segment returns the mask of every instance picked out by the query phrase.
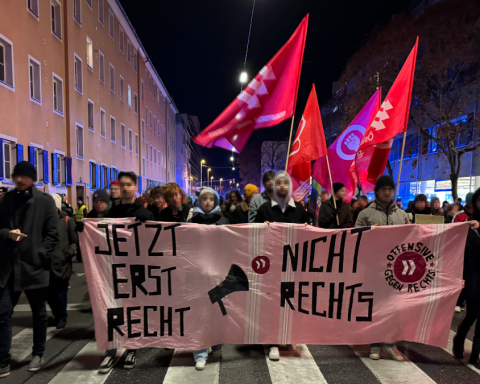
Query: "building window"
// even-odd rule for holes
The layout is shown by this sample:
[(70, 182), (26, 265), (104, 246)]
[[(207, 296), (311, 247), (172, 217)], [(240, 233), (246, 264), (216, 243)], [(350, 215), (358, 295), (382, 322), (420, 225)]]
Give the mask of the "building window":
[(51, 0), (51, 15), (52, 27), (52, 31), (55, 35), (61, 39), (62, 35), (61, 26), (61, 6), (58, 0)]
[(82, 67), (82, 60), (75, 53), (74, 64), (75, 85), (76, 90), (77, 89), (80, 93), (83, 93), (83, 88)]
[(99, 52), (99, 69), (100, 79), (104, 84), (105, 80), (105, 61), (103, 53), (100, 50)]
[(145, 145), (146, 153), (146, 158), (148, 161), (149, 146), (148, 142), (147, 141)]
[(133, 130), (129, 129), (129, 151), (132, 152), (133, 150), (133, 142), (132, 131)]
[(87, 67), (93, 70), (93, 44), (91, 39), (87, 36), (86, 38), (86, 42), (87, 60)]
[(121, 144), (122, 148), (125, 148), (126, 146), (126, 138), (125, 125), (123, 124), (121, 124)]
[(110, 87), (111, 91), (115, 93), (115, 70), (114, 66), (110, 63)]
[(93, 191), (94, 190), (98, 188), (97, 183), (97, 171), (98, 167), (97, 166), (93, 161), (89, 162), (90, 174), (90, 187)]
[(142, 176), (144, 177), (146, 176), (146, 172), (145, 168), (146, 168), (145, 158), (143, 156), (142, 161)]
[(83, 126), (77, 124), (76, 127), (76, 154), (77, 158), (83, 159), (84, 157), (84, 137)]
[(152, 126), (152, 112), (151, 111), (149, 112), (150, 126), (149, 124), (151, 130)]
[(159, 167), (160, 165), (161, 158), (160, 155), (160, 151), (157, 151), (158, 163)]
[(38, 183), (44, 181), (44, 152), (42, 148), (34, 147), (30, 147), (29, 156), (29, 161), (34, 167), (36, 171), (37, 175), (37, 179), (33, 181)]
[(138, 134), (135, 134), (135, 152), (138, 157), (139, 154), (139, 139)]
[(148, 125), (148, 107), (145, 107), (145, 114), (146, 118), (145, 116), (146, 122), (147, 127)]
[(133, 55), (134, 67), (134, 71), (137, 72), (137, 51), (135, 50), (133, 50)]
[(91, 8), (92, 8), (92, 0), (85, 0), (87, 1), (87, 5)]
[(113, 166), (111, 168), (111, 181), (117, 180), (117, 168)]
[(13, 63), (13, 47), (12, 43), (0, 34), (0, 84), (9, 86), (7, 88), (14, 88)]
[(3, 170), (3, 176), (4, 180), (10, 180), (13, 172), (13, 169), (15, 165), (15, 161), (16, 143), (4, 139), (0, 139), (0, 144), (3, 148), (3, 162), (2, 166)]
[(151, 95), (152, 91), (152, 78), (150, 74), (149, 75), (149, 92)]
[(157, 94), (158, 88), (156, 88), (156, 85), (154, 81), (153, 84), (153, 97), (155, 101), (157, 98)]
[(131, 87), (132, 86), (128, 85), (127, 95), (128, 105), (131, 109), (132, 106), (131, 93)]
[(53, 185), (66, 186), (66, 176), (65, 155), (62, 153), (52, 153), (52, 167)]
[(151, 144), (150, 147), (150, 162), (154, 161), (153, 160), (153, 157), (152, 159), (153, 155), (153, 148)]
[(101, 128), (101, 132), (100, 132), (102, 137), (106, 137), (106, 117), (105, 110), (101, 109), (100, 110), (100, 118)]
[(39, 6), (38, 1), (40, 0), (27, 0), (27, 7), (30, 12), (36, 17), (38, 18), (39, 14)]
[(103, 26), (104, 24), (104, 0), (99, 0), (98, 4), (99, 6), (98, 11), (99, 9), (99, 21)]
[(142, 135), (142, 140), (145, 140), (145, 122), (142, 118), (141, 128), (142, 132), (141, 131)]
[(101, 167), (102, 171), (103, 187), (106, 189), (110, 188), (109, 187), (109, 183), (108, 168), (106, 165), (102, 165)]
[(138, 97), (136, 93), (134, 93), (133, 100), (134, 106), (134, 110), (137, 115), (138, 113)]
[(144, 82), (142, 79), (141, 84), (141, 94), (142, 100), (144, 103)]
[(54, 110), (59, 113), (63, 115), (63, 83), (62, 79), (58, 77), (55, 75), (53, 75), (53, 100)]
[(112, 11), (110, 9), (109, 12), (109, 33), (110, 37), (114, 40), (114, 15)]
[(132, 49), (130, 40), (127, 37), (127, 59), (130, 64), (131, 62), (131, 49)]
[(157, 152), (155, 147), (154, 146), (153, 152), (154, 160), (154, 164), (157, 164)]
[(124, 55), (124, 31), (122, 27), (120, 25), (119, 28), (119, 46), (120, 50)]
[(81, 0), (73, 0), (74, 16), (75, 20), (80, 24), (81, 24)]
[(125, 97), (124, 94), (124, 79), (121, 75), (120, 77), (120, 98), (123, 102)]
[(29, 55), (29, 84), (30, 98), (36, 102), (41, 103), (41, 68), (40, 63)]
[(111, 141), (115, 143), (116, 143), (116, 122), (115, 118), (111, 116)]
[(89, 130), (94, 131), (94, 102), (90, 100), (88, 100), (88, 126)]

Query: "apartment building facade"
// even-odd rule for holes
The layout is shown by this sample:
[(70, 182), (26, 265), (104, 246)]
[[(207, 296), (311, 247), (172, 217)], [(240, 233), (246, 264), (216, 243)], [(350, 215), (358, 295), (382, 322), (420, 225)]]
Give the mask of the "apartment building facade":
[(82, 196), (91, 207), (91, 195), (96, 188), (108, 188), (110, 181), (117, 179), (119, 171), (134, 171), (139, 177), (138, 188), (140, 193), (149, 187), (175, 180), (175, 117), (177, 110), (120, 4), (113, 0), (4, 0), (0, 17), (0, 114), (2, 123), (0, 127), (0, 185), (13, 188), (12, 171), (17, 161), (28, 160), (37, 168), (36, 187), (44, 191), (67, 193), (71, 202)]

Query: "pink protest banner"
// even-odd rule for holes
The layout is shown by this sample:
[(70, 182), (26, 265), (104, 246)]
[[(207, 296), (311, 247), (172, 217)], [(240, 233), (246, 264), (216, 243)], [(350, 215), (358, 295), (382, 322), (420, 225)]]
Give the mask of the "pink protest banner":
[(85, 229), (80, 238), (95, 323), (96, 338), (99, 349), (157, 347), (198, 349), (221, 343), (248, 344), (364, 344), (405, 340), (443, 347), (447, 345), (452, 313), (462, 285), (463, 251), (468, 224), (391, 226), (354, 228), (346, 230), (325, 230), (302, 225), (284, 224), (257, 224), (226, 226), (212, 226), (150, 222), (144, 224), (127, 219), (84, 220)]

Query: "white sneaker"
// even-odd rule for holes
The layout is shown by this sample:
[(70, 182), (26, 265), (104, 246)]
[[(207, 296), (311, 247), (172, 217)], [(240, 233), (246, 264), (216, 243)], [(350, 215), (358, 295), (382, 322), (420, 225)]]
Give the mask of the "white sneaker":
[(370, 359), (375, 360), (379, 360), (380, 358), (380, 347), (372, 347), (371, 346), (369, 355)]
[(195, 365), (195, 369), (200, 371), (205, 369), (206, 365), (206, 360), (202, 359), (198, 361), (197, 361)]
[(221, 358), (222, 356), (222, 349), (214, 351), (213, 350), (212, 357), (215, 358)]
[(278, 347), (270, 347), (269, 354), (269, 359), (273, 361), (278, 361), (280, 358), (279, 350)]
[(389, 354), (392, 358), (393, 360), (400, 361), (404, 361), (404, 358), (400, 353), (395, 346), (392, 347), (388, 346), (384, 346), (384, 351)]
[(460, 306), (456, 306), (455, 308), (455, 312), (458, 313), (462, 312), (461, 311), (461, 307)]

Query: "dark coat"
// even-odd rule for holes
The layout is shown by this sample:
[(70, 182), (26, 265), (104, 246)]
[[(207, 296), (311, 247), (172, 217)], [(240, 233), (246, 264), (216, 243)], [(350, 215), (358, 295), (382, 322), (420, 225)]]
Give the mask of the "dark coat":
[(185, 204), (184, 204), (179, 211), (179, 213), (178, 218), (174, 218), (172, 211), (173, 210), (169, 207), (164, 208), (155, 218), (156, 221), (169, 222), (187, 222), (188, 217), (190, 210), (191, 209), (189, 205)]
[(62, 211), (64, 214), (70, 217), (74, 217), (74, 211), (72, 206), (67, 203), (62, 203), (61, 205)]
[(468, 232), (465, 250), (464, 265), (465, 295), (465, 299), (468, 300), (480, 301), (480, 233), (470, 228)]
[(333, 214), (335, 209), (332, 197), (321, 205), (319, 212), (318, 227), (328, 229), (333, 228), (350, 228), (354, 225), (350, 207), (348, 204), (343, 201), (342, 202), (336, 201), (337, 205), (338, 213), (339, 224), (338, 226), (337, 221)]
[(131, 217), (136, 218), (140, 216), (145, 216), (147, 220), (153, 221), (154, 217), (153, 213), (145, 208), (140, 204), (135, 201), (133, 202), (126, 212), (124, 212), (121, 206), (121, 199), (120, 199), (114, 203), (109, 211), (103, 216), (106, 218), (129, 218)]
[[(53, 199), (33, 186), (29, 197), (19, 216), (19, 225), (15, 226), (15, 202), (17, 190), (10, 191), (0, 197), (0, 245), (2, 261), (0, 271), (0, 287), (4, 289), (13, 273), (13, 286), (15, 291), (44, 288), (49, 286), (50, 268), (50, 257), (59, 240), (57, 228), (58, 220), (57, 210)], [(29, 236), (18, 242), (10, 240), (8, 236), (10, 231), (16, 229)]]
[(272, 205), (272, 201), (268, 201), (260, 206), (257, 212), (255, 219), (256, 223), (272, 222), (288, 223), (301, 224), (308, 223), (308, 215), (304, 207), (298, 202), (294, 202), (295, 208), (288, 204), (284, 212), (283, 212), (278, 204)]
[[(65, 215), (63, 212), (58, 212), (58, 223), (57, 230), (58, 228), (59, 241), (51, 255), (51, 272), (56, 276), (64, 280), (68, 280), (72, 273), (72, 258), (76, 255), (77, 251), (78, 236), (75, 227), (75, 222), (73, 218)], [(67, 222), (67, 216), (68, 218), (68, 225)]]
[(235, 224), (246, 224), (250, 221), (248, 221), (249, 211), (249, 207), (245, 201), (244, 201), (239, 205), (237, 206), (233, 214)]
[(415, 215), (417, 214), (426, 215), (430, 215), (432, 214), (430, 208), (431, 207), (425, 207), (425, 209), (421, 211), (420, 211), (413, 206), (411, 213), (412, 213), (413, 217), (412, 223), (415, 223)]
[(213, 214), (200, 214), (193, 216), (190, 222), (199, 224), (212, 225), (226, 225), (230, 224), (230, 221), (226, 218), (217, 213)]

